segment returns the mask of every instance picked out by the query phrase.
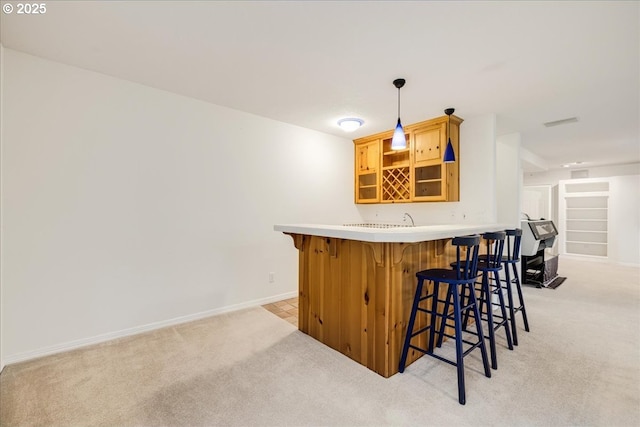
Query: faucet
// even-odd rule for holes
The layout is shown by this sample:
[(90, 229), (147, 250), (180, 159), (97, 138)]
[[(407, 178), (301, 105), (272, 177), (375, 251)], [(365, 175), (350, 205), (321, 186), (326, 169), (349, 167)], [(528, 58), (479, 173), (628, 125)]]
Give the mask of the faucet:
[(415, 227), (415, 224), (413, 219), (411, 215), (410, 214), (405, 212), (403, 218), (403, 222), (406, 222), (407, 217), (411, 220), (412, 226), (413, 227)]

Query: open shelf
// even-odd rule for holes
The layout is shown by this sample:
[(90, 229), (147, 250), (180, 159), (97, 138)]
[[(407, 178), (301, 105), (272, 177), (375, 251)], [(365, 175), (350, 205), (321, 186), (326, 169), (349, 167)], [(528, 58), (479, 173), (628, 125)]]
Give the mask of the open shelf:
[(562, 226), (565, 252), (568, 254), (601, 257), (608, 257), (608, 236), (609, 224), (608, 199), (609, 184), (608, 180), (592, 179), (581, 182), (567, 182), (561, 183), (561, 195), (564, 206), (562, 212), (564, 219)]
[(607, 244), (588, 243), (578, 242), (574, 242), (566, 241), (566, 250), (568, 254), (585, 255), (604, 257), (608, 256), (607, 255)]
[(410, 150), (407, 148), (408, 149), (396, 150), (392, 150), (383, 152), (383, 154), (384, 156), (401, 155), (405, 153), (409, 153)]

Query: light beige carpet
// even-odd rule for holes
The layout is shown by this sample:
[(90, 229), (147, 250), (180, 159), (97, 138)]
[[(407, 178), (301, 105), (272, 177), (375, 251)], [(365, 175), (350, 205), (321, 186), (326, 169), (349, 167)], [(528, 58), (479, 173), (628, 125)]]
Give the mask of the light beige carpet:
[(0, 377), (0, 425), (77, 426), (106, 425), (172, 426), (333, 425), (548, 425), (640, 426), (640, 280), (639, 269), (560, 259), (559, 273), (569, 278), (557, 290), (524, 288), (532, 332), (524, 332), (519, 318), (519, 346), (510, 352), (502, 341), (498, 348), (499, 368), (490, 379), (483, 376), (478, 355), (467, 356), (467, 405), (458, 405), (455, 368), (426, 356), (406, 369), (405, 373), (385, 379), (297, 331), (291, 324), (258, 307), (6, 367)]

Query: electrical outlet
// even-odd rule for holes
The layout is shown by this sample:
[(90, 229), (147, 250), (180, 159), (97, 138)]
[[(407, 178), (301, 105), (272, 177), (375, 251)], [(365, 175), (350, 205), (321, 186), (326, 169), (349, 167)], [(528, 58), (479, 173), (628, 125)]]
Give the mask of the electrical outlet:
[(274, 283), (275, 281), (275, 272), (269, 272), (269, 283)]

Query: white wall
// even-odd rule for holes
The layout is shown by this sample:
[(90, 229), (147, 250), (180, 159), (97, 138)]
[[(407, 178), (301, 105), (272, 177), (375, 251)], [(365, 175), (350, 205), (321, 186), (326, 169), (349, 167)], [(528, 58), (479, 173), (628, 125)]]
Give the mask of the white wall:
[(3, 103), (4, 71), (4, 47), (0, 43), (0, 373), (5, 365), (3, 354), (3, 326), (2, 318), (3, 318), (2, 312), (3, 300), (2, 296), (3, 292), (2, 279), (1, 271), (3, 270), (2, 253), (2, 206), (3, 206), (2, 199), (2, 188), (3, 184), (2, 179), (2, 151), (3, 129)]
[(521, 209), (522, 173), (520, 157), (520, 148), (521, 140), (519, 132), (499, 137), (496, 142), (496, 163), (497, 177), (496, 181), (497, 193), (497, 221), (500, 223), (511, 224), (512, 227), (520, 227)]
[(378, 204), (370, 205), (357, 205), (364, 221), (375, 222), (386, 222), (397, 223), (402, 221), (404, 211), (410, 213), (414, 219), (417, 225), (460, 223), (487, 223), (496, 222), (496, 146), (495, 127), (496, 119), (495, 114), (466, 118), (460, 128), (460, 153), (456, 153), (457, 159), (460, 163), (460, 202), (454, 202)]
[[(2, 102), (2, 214), (1, 337), (3, 362), (8, 363), (183, 320), (297, 294), (297, 254), (289, 237), (273, 231), (273, 224), (303, 222), (335, 223), (360, 220), (353, 202), (353, 146), (351, 141), (293, 126), (5, 49), (3, 59)], [(275, 272), (275, 283), (268, 283), (268, 272)]]
[(610, 177), (609, 220), (609, 259), (619, 263), (631, 265), (640, 266), (640, 174)]
[(557, 218), (553, 218), (551, 213), (553, 201), (551, 196), (552, 190), (552, 186), (548, 185), (540, 185), (538, 186), (524, 186), (521, 196), (522, 204), (522, 213), (527, 215), (532, 219), (541, 219), (539, 218), (552, 219), (557, 225)]

